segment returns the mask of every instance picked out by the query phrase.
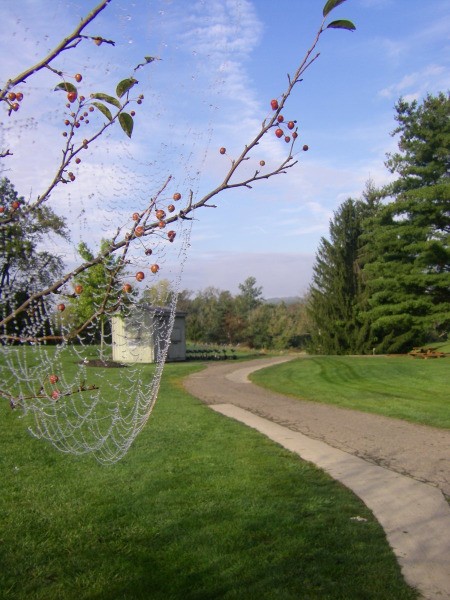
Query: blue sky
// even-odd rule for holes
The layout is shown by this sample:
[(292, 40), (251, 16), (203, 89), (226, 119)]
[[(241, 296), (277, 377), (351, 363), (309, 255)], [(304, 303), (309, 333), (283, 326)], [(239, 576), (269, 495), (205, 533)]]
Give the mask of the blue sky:
[[(145, 55), (157, 55), (162, 59), (139, 72), (139, 91), (145, 94), (144, 104), (137, 109), (135, 131), (129, 143), (118, 130), (86, 153), (75, 183), (51, 197), (55, 209), (68, 215), (72, 231), (71, 247), (48, 239), (49, 246), (64, 254), (69, 265), (77, 259), (73, 248), (81, 238), (94, 247), (101, 237), (108, 237), (120, 226), (127, 229), (131, 212), (141, 210), (170, 174), (174, 189), (199, 197), (220, 184), (232, 160), (257, 133), (263, 119), (270, 114), (270, 99), (281, 96), (287, 85), (287, 73), (293, 73), (319, 28), (324, 0), (153, 0), (137, 2), (114, 0), (88, 32), (116, 40), (116, 48), (85, 44), (63, 56), (57, 66), (69, 73), (82, 71), (87, 91), (108, 91)], [(384, 166), (385, 154), (397, 147), (390, 133), (395, 126), (394, 106), (400, 96), (420, 100), (426, 94), (450, 89), (450, 0), (347, 0), (329, 16), (352, 19), (357, 31), (326, 31), (319, 42), (320, 57), (308, 70), (287, 104), (285, 118), (299, 121), (299, 164), (282, 176), (222, 195), (213, 202), (218, 206), (197, 212), (187, 249), (174, 243), (170, 248), (159, 249), (162, 277), (177, 278), (182, 264), (181, 287), (196, 290), (211, 286), (237, 293), (239, 283), (254, 275), (265, 297), (302, 295), (308, 288), (315, 253), (321, 236), (326, 236), (331, 215), (347, 197), (359, 197), (369, 179), (379, 186), (391, 177)], [(27, 84), (25, 100), (13, 128), (5, 117), (0, 132), (1, 146), (11, 145), (15, 154), (3, 168), (3, 175), (9, 176), (23, 196), (31, 197), (43, 189), (61, 152), (63, 99), (50, 91), (57, 81), (49, 72)], [(3, 0), (0, 6), (2, 64), (0, 70), (2, 82), (36, 61), (67, 32), (94, 2), (69, 2), (65, 0)], [(285, 157), (285, 144), (271, 135), (252, 158), (274, 165)], [(224, 157), (217, 151), (222, 145), (228, 149)], [(136, 268), (143, 262), (136, 249)], [(305, 142), (310, 148), (306, 154), (300, 148)]]

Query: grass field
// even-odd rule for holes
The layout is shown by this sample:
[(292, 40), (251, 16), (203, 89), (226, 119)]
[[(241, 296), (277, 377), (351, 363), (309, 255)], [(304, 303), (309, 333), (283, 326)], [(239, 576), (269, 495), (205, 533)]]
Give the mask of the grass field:
[[(2, 401), (0, 405), (0, 470), (1, 492), (0, 529), (0, 598), (4, 600), (209, 600), (213, 599), (348, 600), (404, 600), (418, 597), (403, 581), (383, 532), (366, 507), (345, 488), (254, 431), (215, 413), (182, 391), (181, 378), (200, 367), (191, 364), (166, 365), (160, 396), (151, 419), (124, 459), (112, 467), (101, 466), (92, 459), (64, 455), (26, 434), (26, 423)], [(108, 378), (121, 377), (119, 370), (109, 369)]]
[(375, 413), (441, 428), (450, 428), (450, 357), (426, 360), (402, 356), (363, 356), (359, 357), (339, 356), (306, 356), (296, 360), (252, 373), (251, 380), (258, 384), (281, 393), (312, 401), (329, 403), (353, 409)]

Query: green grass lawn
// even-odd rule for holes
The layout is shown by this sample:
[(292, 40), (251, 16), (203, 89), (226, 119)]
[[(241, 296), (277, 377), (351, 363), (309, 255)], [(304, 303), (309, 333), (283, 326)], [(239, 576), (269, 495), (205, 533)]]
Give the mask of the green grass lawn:
[[(1, 492), (0, 527), (0, 598), (4, 600), (209, 600), (213, 599), (346, 600), (411, 600), (418, 596), (406, 586), (383, 532), (366, 507), (354, 495), (322, 473), (249, 428), (217, 414), (183, 391), (180, 379), (200, 367), (195, 364), (166, 365), (160, 396), (149, 422), (124, 459), (113, 466), (101, 466), (93, 458), (60, 454), (48, 444), (30, 437), (18, 412), (11, 411), (4, 400), (0, 404), (0, 470)], [(121, 377), (119, 370), (109, 369), (108, 378)]]
[(402, 356), (363, 356), (359, 357), (339, 356), (306, 356), (296, 360), (255, 372), (250, 376), (253, 382), (281, 393), (312, 401), (334, 404), (348, 408), (375, 413), (441, 428), (450, 428), (450, 357), (425, 360)]

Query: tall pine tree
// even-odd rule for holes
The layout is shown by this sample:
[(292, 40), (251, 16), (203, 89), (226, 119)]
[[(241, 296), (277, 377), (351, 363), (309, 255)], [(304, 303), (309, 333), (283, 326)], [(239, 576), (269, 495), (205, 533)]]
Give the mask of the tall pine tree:
[(398, 125), (392, 135), (400, 135), (398, 152), (388, 156), (386, 167), (399, 177), (385, 189), (384, 196), (392, 198), (375, 217), (365, 223), (365, 245), (363, 249), (364, 277), (367, 293), (367, 304), (363, 316), (370, 325), (374, 345), (380, 352), (402, 352), (437, 338), (447, 336), (450, 322), (450, 98), (442, 93), (436, 96), (428, 95), (422, 104), (400, 100), (396, 106)]
[(366, 202), (350, 199), (346, 200), (334, 214), (334, 218), (330, 222), (329, 239), (321, 238), (313, 270), (313, 279), (310, 291), (308, 310), (311, 321), (311, 351), (322, 354), (347, 354), (361, 351), (361, 343), (357, 313), (357, 307), (361, 291), (358, 257), (363, 217), (376, 206), (375, 193), (369, 184), (366, 193)]

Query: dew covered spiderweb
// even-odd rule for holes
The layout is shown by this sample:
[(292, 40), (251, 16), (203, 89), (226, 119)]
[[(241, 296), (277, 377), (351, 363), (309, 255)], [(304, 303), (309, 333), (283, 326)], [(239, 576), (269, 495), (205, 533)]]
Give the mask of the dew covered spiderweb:
[[(242, 16), (243, 2), (190, 1), (188, 11), (184, 0), (141, 2), (114, 1), (85, 31), (90, 35), (100, 35), (116, 44), (95, 44), (89, 39), (58, 57), (53, 66), (69, 78), (82, 73), (82, 81), (76, 84), (78, 94), (114, 93), (115, 84), (134, 73), (139, 83), (130, 92), (130, 97), (145, 99), (130, 106), (133, 112), (134, 129), (130, 140), (117, 124), (89, 143), (66, 172), (66, 181), (54, 186), (46, 202), (56, 214), (65, 219), (69, 240), (49, 231), (40, 237), (32, 251), (40, 258), (35, 264), (22, 245), (22, 262), (7, 261), (5, 237), (2, 255), (2, 273), (8, 272), (1, 289), (1, 318), (10, 315), (22, 292), (30, 293), (75, 270), (78, 265), (97, 256), (109, 244), (124, 241), (108, 259), (68, 278), (64, 285), (26, 308), (2, 329), (0, 390), (36, 437), (48, 440), (61, 451), (80, 455), (91, 453), (103, 464), (121, 459), (147, 421), (156, 400), (176, 318), (177, 295), (189, 246), (194, 214), (167, 223), (185, 207), (198, 192), (221, 96), (227, 87), (227, 65), (242, 48), (234, 42), (248, 35), (248, 23)], [(27, 210), (53, 181), (66, 141), (64, 133), (74, 127), (73, 106), (66, 107), (65, 92), (53, 91), (62, 77), (45, 68), (19, 87), (24, 96), (16, 115), (1, 114), (0, 145), (13, 153), (0, 161), (0, 179), (10, 181), (22, 202), (14, 217), (24, 239), (33, 235), (32, 218)], [(68, 32), (72, 31), (81, 15), (79, 3), (63, 0), (47, 3), (45, 14), (35, 5), (18, 17), (15, 3), (8, 0), (1, 5), (3, 26), (2, 55), (11, 57), (1, 67), (1, 85), (42, 58)], [(86, 114), (73, 131), (74, 146), (98, 132), (106, 118), (100, 109), (90, 110), (87, 100)], [(6, 218), (12, 211), (6, 192), (0, 200)], [(139, 236), (137, 228), (158, 222), (149, 235)], [(146, 55), (156, 59), (133, 73)], [(61, 273), (49, 257), (60, 257)], [(11, 44), (22, 49), (21, 54), (7, 51)]]

